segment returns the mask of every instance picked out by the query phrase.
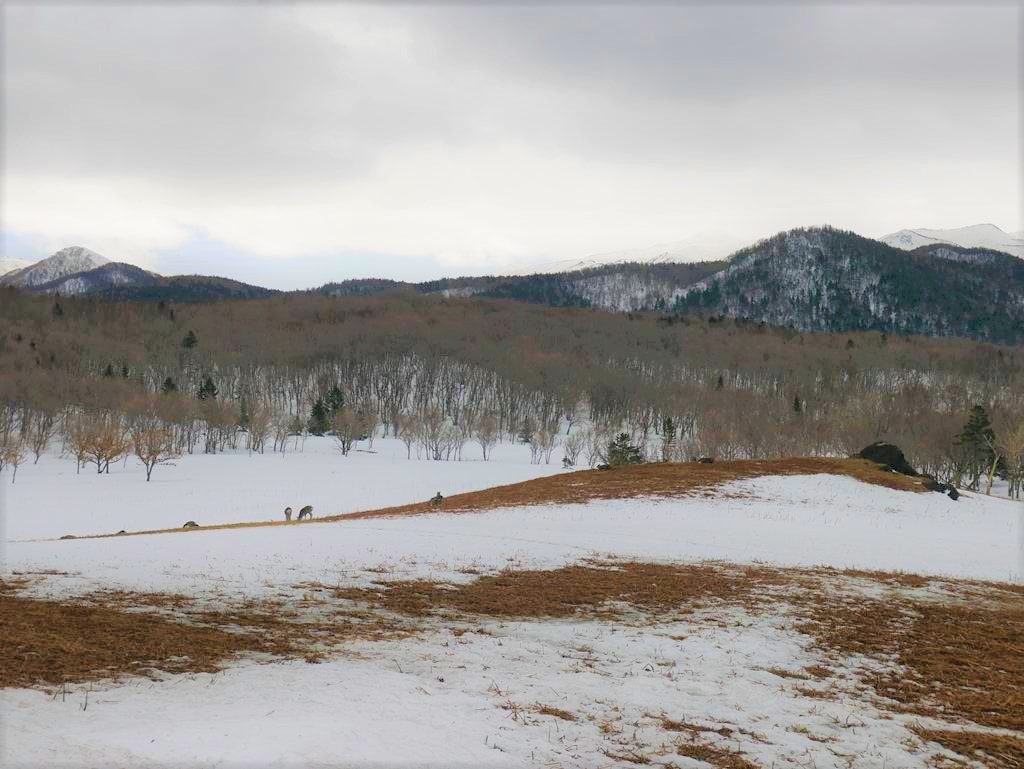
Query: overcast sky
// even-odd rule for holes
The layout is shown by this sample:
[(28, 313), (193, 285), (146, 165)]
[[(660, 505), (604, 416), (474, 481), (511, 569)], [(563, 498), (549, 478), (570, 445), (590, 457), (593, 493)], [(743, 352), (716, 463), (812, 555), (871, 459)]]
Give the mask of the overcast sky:
[(795, 226), (829, 223), (875, 236), (905, 227), (953, 227), (982, 222), (1020, 231), (1019, 8), (1014, 4), (723, 5), (401, 6), (257, 4), (8, 6), (4, 6), (3, 256), (37, 259), (71, 243), (160, 271), (217, 273), (279, 287), (300, 287), (358, 275), (407, 278), (513, 270), (608, 251), (676, 241), (706, 242), (711, 252)]

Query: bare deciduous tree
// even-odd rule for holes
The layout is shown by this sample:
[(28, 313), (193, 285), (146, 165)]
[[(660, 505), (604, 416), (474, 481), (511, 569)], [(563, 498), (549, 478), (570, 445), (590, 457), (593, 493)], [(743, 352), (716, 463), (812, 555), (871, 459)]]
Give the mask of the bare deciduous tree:
[(38, 463), (42, 453), (46, 451), (57, 428), (57, 420), (54, 415), (44, 411), (34, 413), (27, 434), (27, 440), (34, 456), (33, 464)]
[(273, 421), (273, 413), (269, 405), (261, 401), (255, 401), (251, 407), (249, 419), (249, 432), (248, 437), (249, 451), (263, 453), (267, 437), (271, 434)]
[(131, 433), (132, 451), (143, 465), (146, 471), (146, 481), (149, 482), (154, 468), (159, 465), (172, 465), (179, 456), (174, 449), (174, 432), (166, 426), (153, 424), (138, 428)]
[(474, 436), (482, 451), (484, 461), (489, 460), (492, 449), (496, 444), (498, 439), (499, 429), (498, 421), (496, 417), (493, 413), (488, 413), (483, 415), (476, 420)]
[(566, 466), (573, 467), (575, 466), (586, 444), (586, 435), (579, 428), (574, 432), (570, 432), (563, 441), (564, 459)]
[(27, 455), (26, 447), (24, 442), (20, 437), (10, 436), (4, 445), (0, 445), (0, 471), (5, 465), (12, 468), (12, 477), (11, 479), (12, 485), (15, 481), (18, 467), (23, 463)]
[(414, 415), (399, 415), (395, 420), (396, 428), (399, 432), (399, 437), (407, 449), (407, 459), (411, 459), (411, 447), (417, 440), (419, 429), (418, 419)]
[(343, 456), (347, 456), (355, 442), (360, 439), (364, 432), (364, 422), (363, 417), (355, 413), (349, 407), (344, 407), (336, 413), (333, 419), (333, 436), (336, 443)]

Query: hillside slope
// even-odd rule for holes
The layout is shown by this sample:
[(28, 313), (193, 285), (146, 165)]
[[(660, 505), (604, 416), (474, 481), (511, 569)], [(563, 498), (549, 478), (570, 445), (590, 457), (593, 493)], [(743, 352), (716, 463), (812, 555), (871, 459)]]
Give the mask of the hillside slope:
[(752, 319), (809, 331), (873, 330), (892, 333), (966, 337), (1004, 343), (1024, 342), (1024, 261), (1000, 252), (938, 244), (907, 252), (852, 233), (828, 228), (796, 229), (773, 237), (734, 255), (726, 269), (694, 285), (675, 301), (676, 312), (702, 311)]

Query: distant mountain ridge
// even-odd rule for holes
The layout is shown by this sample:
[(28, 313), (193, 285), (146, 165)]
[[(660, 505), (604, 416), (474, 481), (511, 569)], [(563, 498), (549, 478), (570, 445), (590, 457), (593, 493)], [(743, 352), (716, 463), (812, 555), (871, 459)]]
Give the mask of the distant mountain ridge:
[[(446, 297), (472, 297), (532, 302), (557, 307), (593, 307), (622, 312), (657, 311), (669, 318), (686, 313), (731, 316), (808, 331), (878, 330), (891, 333), (962, 337), (1015, 344), (1024, 343), (1024, 259), (989, 248), (958, 245), (930, 235), (926, 244), (907, 249), (827, 226), (786, 231), (737, 252), (726, 260), (697, 262), (644, 261), (616, 262), (574, 270), (517, 275), (456, 277), (415, 283), (373, 278), (327, 283), (314, 291), (329, 296), (364, 296), (399, 291)], [(201, 276), (163, 276), (128, 264), (112, 262), (87, 249), (73, 247), (0, 278), (0, 282), (33, 293), (95, 295), (124, 300), (211, 301), (221, 299), (266, 297), (280, 292), (224, 278)], [(1011, 236), (989, 224), (954, 231), (961, 239), (1004, 243)], [(917, 231), (911, 236), (890, 237), (907, 246), (923, 236)], [(90, 268), (69, 272), (78, 265)]]
[(114, 262), (86, 248), (74, 246), (62, 249), (50, 257), (1, 276), (0, 285), (12, 286), (33, 293), (47, 293), (65, 295), (102, 295), (110, 299), (138, 300), (205, 301), (230, 298), (255, 298), (272, 295), (280, 292), (225, 278), (195, 275), (177, 276), (164, 276), (126, 263)]
[(13, 271), (22, 269), (33, 263), (26, 260), (13, 258), (2, 257), (4, 258), (0, 258), (0, 277), (1, 277)]
[(94, 269), (108, 263), (109, 260), (97, 253), (81, 246), (71, 246), (62, 249), (51, 256), (35, 263), (0, 276), (0, 285), (11, 285), (23, 288), (33, 288), (78, 273)]
[(897, 248), (912, 250), (921, 246), (937, 244), (948, 244), (971, 248), (985, 248), (1004, 252), (1024, 259), (1024, 233), (1007, 233), (994, 224), (979, 224), (953, 229), (931, 229), (925, 228), (901, 230), (882, 237), (881, 241)]

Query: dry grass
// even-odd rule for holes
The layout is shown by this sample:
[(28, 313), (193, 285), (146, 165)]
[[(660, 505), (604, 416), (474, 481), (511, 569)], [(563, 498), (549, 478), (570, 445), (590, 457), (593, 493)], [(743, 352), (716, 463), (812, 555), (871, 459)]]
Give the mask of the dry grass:
[[(780, 601), (799, 618), (797, 628), (813, 637), (835, 667), (812, 665), (799, 672), (772, 668), (773, 674), (796, 679), (794, 691), (826, 701), (849, 695), (849, 691), (809, 684), (811, 678), (830, 679), (836, 670), (848, 670), (854, 655), (884, 663), (866, 666), (857, 673), (893, 711), (941, 719), (950, 725), (916, 732), (922, 739), (936, 742), (966, 758), (1000, 769), (1021, 769), (1022, 740), (992, 729), (1024, 732), (1024, 602), (1005, 585), (930, 579), (880, 572), (744, 567), (710, 563), (679, 565), (638, 562), (600, 562), (546, 570), (510, 571), (459, 584), (419, 581), (382, 582), (371, 588), (332, 587), (319, 583), (303, 583), (304, 597), (289, 603), (250, 600), (215, 610), (185, 596), (113, 592), (94, 595), (75, 605), (17, 597), (27, 581), (0, 583), (0, 686), (49, 685), (129, 674), (215, 670), (235, 654), (251, 652), (304, 657), (312, 661), (346, 640), (391, 638), (407, 635), (439, 615), (459, 623), (480, 619), (609, 618), (646, 621), (673, 620), (698, 608), (740, 606), (754, 611)], [(755, 769), (747, 758), (718, 743), (734, 736), (728, 726), (696, 724), (662, 718), (663, 729), (682, 733), (675, 747), (678, 753), (726, 769)], [(513, 717), (525, 721), (543, 715), (575, 721), (576, 715), (548, 704), (510, 707)], [(609, 758), (642, 764), (648, 755), (618, 749)], [(862, 593), (864, 579), (886, 587), (884, 599)], [(720, 612), (712, 612), (706, 621), (724, 621)], [(463, 636), (467, 629), (458, 626), (452, 635)]]
[(310, 613), (306, 615), (273, 601), (247, 601), (226, 609), (206, 609), (191, 598), (173, 594), (123, 592), (95, 593), (73, 603), (29, 598), (16, 594), (26, 583), (0, 582), (0, 687), (50, 686), (134, 675), (154, 676), (158, 670), (169, 673), (214, 672), (240, 653), (257, 653), (319, 661), (329, 648), (348, 641), (394, 638), (411, 634), (413, 628), (382, 616), (360, 612), (333, 610), (328, 614)]
[(681, 741), (675, 744), (676, 753), (683, 756), (705, 762), (719, 769), (761, 769), (757, 765), (751, 762), (737, 751), (700, 742), (694, 741)]
[(963, 730), (938, 730), (912, 727), (913, 731), (924, 741), (937, 743), (943, 747), (991, 769), (1024, 769), (1024, 737)]
[(885, 600), (847, 596), (829, 601), (808, 600), (805, 607), (812, 619), (799, 629), (812, 634), (824, 648), (844, 658), (856, 653), (899, 664), (898, 672), (865, 674), (863, 678), (881, 695), (896, 703), (898, 710), (947, 719), (953, 718), (988, 727), (1024, 731), (1024, 602), (1007, 599), (996, 584), (980, 595), (979, 583), (970, 583), (967, 600), (915, 601), (895, 595)]
[(540, 715), (544, 715), (551, 716), (558, 719), (566, 721), (576, 721), (578, 720), (576, 715), (566, 710), (554, 706), (538, 703), (536, 703), (533, 708), (534, 712)]
[[(446, 512), (466, 512), (518, 506), (580, 503), (593, 500), (641, 497), (679, 497), (709, 492), (719, 485), (738, 480), (773, 475), (837, 474), (898, 490), (923, 491), (921, 484), (915, 479), (887, 471), (866, 460), (809, 457), (774, 460), (734, 460), (711, 463), (656, 463), (621, 467), (610, 471), (588, 470), (550, 476), (445, 498), (442, 509)], [(438, 512), (426, 502), (338, 516), (334, 518), (361, 518)]]
[(619, 615), (626, 607), (654, 614), (685, 611), (709, 604), (754, 604), (768, 587), (780, 582), (778, 570), (755, 567), (725, 567), (705, 564), (671, 565), (636, 562), (623, 562), (612, 565), (573, 565), (554, 570), (516, 571), (482, 577), (470, 583), (454, 585), (424, 580), (382, 583), (380, 589), (339, 588), (334, 591), (336, 597), (365, 603), (407, 616), (422, 617), (441, 609), (461, 614), (503, 618), (563, 618), (582, 614), (609, 616)]
[[(608, 471), (588, 470), (560, 474), (446, 497), (440, 512), (475, 512), (508, 507), (584, 503), (592, 500), (649, 497), (713, 496), (716, 487), (732, 481), (774, 475), (837, 474), (897, 490), (923, 492), (923, 488), (917, 479), (893, 473), (867, 460), (809, 457), (772, 460), (734, 460), (711, 463), (655, 463), (623, 467)], [(107, 537), (165, 533), (194, 533), (212, 530), (274, 526), (302, 526), (342, 520), (436, 513), (438, 509), (425, 502), (366, 511), (321, 517), (305, 521), (264, 521), (203, 526), (189, 529), (176, 528), (94, 536)]]
[(666, 718), (661, 718), (661, 726), (665, 731), (683, 732), (687, 732), (694, 736), (703, 733), (714, 733), (724, 737), (729, 737), (733, 734), (733, 730), (729, 727), (721, 726), (715, 727), (698, 725), (693, 723)]
[(181, 623), (146, 613), (131, 613), (104, 606), (65, 603), (20, 597), (4, 589), (0, 594), (0, 687), (52, 686), (131, 674), (149, 675), (157, 669), (172, 673), (216, 671), (228, 659), (241, 652), (260, 650), (260, 641), (255, 637), (214, 628)]

